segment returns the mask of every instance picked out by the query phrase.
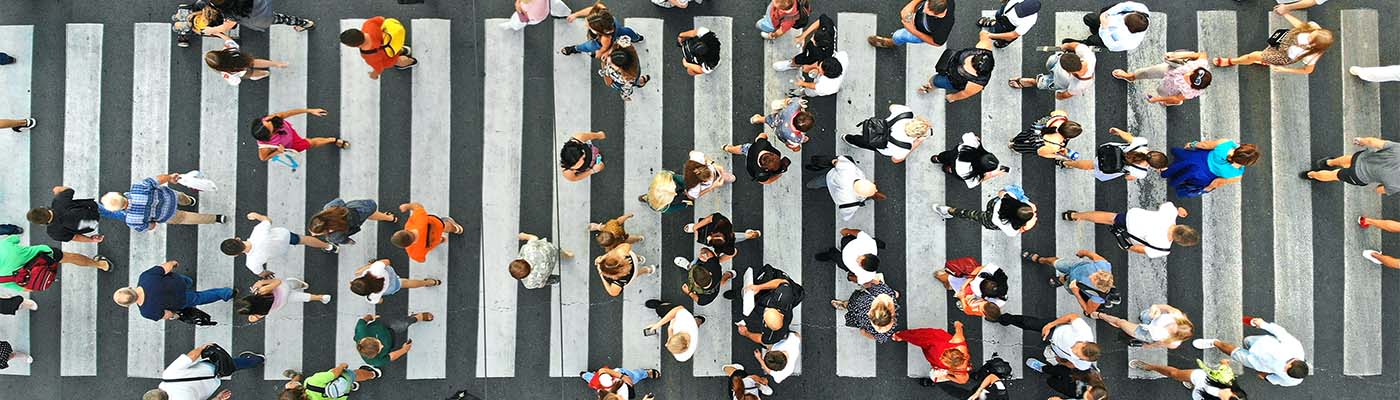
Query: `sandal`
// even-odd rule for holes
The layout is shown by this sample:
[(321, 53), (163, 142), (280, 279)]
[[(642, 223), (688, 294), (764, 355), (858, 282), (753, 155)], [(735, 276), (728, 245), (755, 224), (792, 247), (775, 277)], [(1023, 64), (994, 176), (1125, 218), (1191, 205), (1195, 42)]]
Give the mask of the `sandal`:
[(1025, 88), (1025, 85), (1021, 83), (1021, 78), (1013, 78), (1008, 81), (1009, 86), (1014, 89), (1021, 89)]
[(580, 53), (574, 46), (566, 46), (560, 48), (559, 52), (561, 55), (568, 56)]
[(1215, 57), (1212, 62), (1214, 66), (1219, 67), (1230, 67), (1235, 65), (1231, 58), (1223, 57)]
[(315, 29), (316, 23), (312, 20), (306, 20), (307, 24), (300, 26), (294, 26), (292, 29), (297, 32), (307, 32)]
[(351, 144), (349, 141), (341, 139), (336, 139), (334, 143), (337, 148), (342, 149), (346, 149), (350, 148)]
[(1062, 287), (1066, 282), (1062, 281), (1060, 276), (1054, 276), (1049, 279), (1049, 283), (1052, 288), (1057, 288)]
[[(99, 264), (98, 269), (105, 272), (110, 270), (112, 268), (112, 264), (111, 260), (104, 256), (100, 255), (93, 256), (94, 261)], [(99, 265), (106, 265), (105, 269)]]
[(1136, 79), (1131, 79), (1127, 78), (1128, 73), (1122, 69), (1114, 69), (1111, 73), (1113, 77), (1122, 80), (1130, 82), (1134, 81)]
[(439, 286), (443, 283), (440, 279), (432, 278), (426, 278), (428, 279), (423, 279), (430, 282), (430, 283), (423, 287), (432, 287)]
[(661, 377), (661, 373), (659, 370), (655, 369), (648, 369), (644, 370), (646, 371), (648, 379), (658, 379)]
[(650, 80), (650, 76), (648, 75), (642, 75), (638, 80), (636, 84), (636, 87), (645, 87)]
[(411, 69), (417, 65), (418, 64), (418, 60), (414, 57), (410, 56), (406, 56), (409, 57), (412, 61), (413, 62), (409, 64), (404, 66), (395, 66), (396, 69), (401, 70), (407, 70)]
[(1061, 214), (1061, 218), (1066, 221), (1078, 221), (1072, 215), (1078, 211), (1071, 210), (1067, 210)]
[(1314, 171), (1303, 171), (1299, 173), (1299, 177), (1305, 180), (1317, 182), (1319, 182), (1318, 180), (1308, 175)]
[(414, 317), (419, 318), (421, 322), (432, 322), (435, 318), (433, 314), (429, 312), (420, 312), (413, 315)]
[(922, 94), (927, 94), (933, 91), (934, 87), (928, 84), (922, 84), (916, 91), (917, 93)]
[(981, 17), (976, 21), (976, 25), (980, 27), (987, 28), (992, 27), (996, 25), (996, 19), (989, 17)]
[(1034, 263), (1039, 263), (1043, 257), (1037, 253), (1027, 251), (1023, 251), (1022, 256), (1023, 260), (1028, 261)]
[(847, 305), (848, 304), (844, 301), (838, 300), (832, 300), (830, 304), (837, 310), (845, 310)]

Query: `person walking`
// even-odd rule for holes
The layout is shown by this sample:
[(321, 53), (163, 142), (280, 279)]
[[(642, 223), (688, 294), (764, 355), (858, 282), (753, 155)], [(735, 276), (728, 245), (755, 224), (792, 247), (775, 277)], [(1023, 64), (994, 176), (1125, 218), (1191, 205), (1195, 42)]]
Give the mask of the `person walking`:
[(881, 277), (878, 271), (880, 264), (878, 253), (879, 249), (884, 247), (884, 243), (862, 230), (850, 228), (843, 228), (840, 233), (842, 237), (836, 247), (832, 247), (814, 256), (815, 261), (833, 263), (837, 267), (847, 272), (847, 279), (852, 282), (867, 287), (880, 282)]
[(705, 27), (698, 27), (681, 33), (677, 36), (677, 46), (682, 50), (682, 65), (686, 68), (688, 75), (697, 76), (711, 73), (719, 65), (721, 54), (721, 44), (716, 34)]
[(309, 284), (299, 278), (280, 278), (262, 279), (254, 283), (250, 288), (250, 294), (235, 302), (236, 313), (240, 315), (246, 315), (250, 323), (256, 323), (267, 317), (270, 313), (279, 309), (288, 302), (305, 303), (315, 301), (324, 304), (329, 304), (333, 296), (325, 294), (309, 294), (304, 291), (309, 288)]
[(1085, 221), (1101, 225), (1110, 225), (1110, 230), (1118, 240), (1119, 247), (1134, 253), (1144, 254), (1150, 258), (1166, 257), (1170, 252), (1173, 243), (1188, 246), (1194, 246), (1200, 243), (1200, 232), (1189, 226), (1177, 224), (1177, 218), (1185, 218), (1188, 214), (1187, 210), (1176, 206), (1171, 202), (1165, 202), (1155, 210), (1132, 208), (1125, 213), (1118, 213), (1103, 211), (1095, 211), (1083, 212), (1068, 210), (1061, 214), (1062, 219), (1069, 221)]
[(784, 72), (801, 66), (814, 64), (833, 56), (836, 50), (835, 37), (836, 33), (835, 22), (823, 13), (803, 29), (793, 40), (801, 46), (801, 52), (790, 59), (775, 62), (772, 67), (775, 71)]
[(644, 37), (622, 23), (601, 0), (597, 0), (593, 5), (577, 10), (566, 17), (568, 22), (572, 23), (580, 17), (584, 17), (588, 29), (587, 38), (584, 42), (577, 45), (564, 47), (559, 50), (560, 54), (567, 56), (582, 53), (586, 53), (600, 60), (605, 60), (624, 38), (629, 44), (637, 44), (643, 42)]
[[(760, 132), (753, 142), (741, 145), (734, 144), (723, 146), (724, 150), (732, 155), (745, 155), (745, 168), (752, 180), (765, 185), (771, 184), (787, 172), (792, 160), (785, 156), (770, 143), (768, 133)], [(796, 146), (799, 150), (801, 145)]]
[(320, 212), (312, 216), (307, 224), (308, 235), (334, 245), (352, 245), (356, 243), (351, 237), (361, 231), (362, 225), (367, 221), (387, 222), (393, 224), (398, 224), (400, 220), (397, 216), (378, 210), (376, 201), (367, 199), (346, 201), (340, 198), (336, 198), (327, 203)]
[(196, 291), (194, 280), (188, 276), (173, 270), (180, 264), (176, 261), (170, 260), (146, 270), (138, 276), (136, 286), (119, 288), (113, 294), (113, 301), (123, 307), (137, 306), (141, 316), (149, 320), (157, 321), (177, 319), (184, 310), (219, 301), (231, 301), (238, 293), (237, 289), (229, 287), (216, 288)]
[(1198, 369), (1179, 369), (1164, 365), (1157, 365), (1134, 359), (1129, 362), (1129, 366), (1136, 369), (1153, 372), (1180, 382), (1191, 390), (1193, 400), (1242, 400), (1247, 398), (1247, 394), (1240, 386), (1234, 370), (1230, 365), (1230, 359), (1221, 359), (1216, 367), (1209, 367), (1204, 361), (1197, 359)]
[(1008, 142), (1008, 148), (1018, 153), (1028, 155), (1035, 155), (1045, 159), (1060, 161), (1071, 161), (1076, 160), (1080, 157), (1079, 153), (1068, 148), (1069, 141), (1080, 136), (1083, 132), (1082, 125), (1070, 119), (1068, 113), (1063, 110), (1054, 110), (1048, 115), (1039, 119), (1028, 128), (1021, 131)]
[(1329, 0), (1274, 0), (1278, 3), (1273, 8), (1273, 10), (1281, 15), (1293, 11), (1303, 10), (1326, 3)]
[(705, 317), (694, 315), (683, 306), (656, 299), (651, 299), (646, 301), (644, 305), (648, 308), (654, 310), (660, 319), (644, 328), (643, 333), (646, 337), (656, 335), (662, 326), (667, 326), (665, 348), (673, 355), (676, 361), (681, 362), (689, 361), (694, 354), (700, 341), (698, 337), (699, 327), (706, 321)]
[(243, 52), (237, 42), (222, 33), (215, 33), (214, 35), (224, 40), (224, 47), (219, 50), (208, 51), (203, 58), (207, 66), (216, 71), (220, 72), (222, 78), (226, 80), (230, 85), (238, 86), (244, 78), (255, 81), (261, 80), (271, 75), (271, 68), (285, 68), (289, 66), (287, 63), (261, 59)]
[(989, 321), (997, 321), (1002, 313), (1001, 308), (1008, 300), (1009, 288), (1009, 276), (999, 266), (992, 264), (979, 265), (976, 260), (970, 257), (966, 257), (946, 261), (944, 268), (935, 273), (935, 277), (956, 299), (955, 306), (968, 316), (981, 317)]
[(1361, 137), (1352, 140), (1353, 144), (1364, 148), (1352, 154), (1320, 159), (1315, 164), (1312, 169), (1302, 172), (1300, 176), (1304, 179), (1316, 182), (1330, 182), (1341, 181), (1354, 186), (1366, 186), (1372, 183), (1376, 184), (1375, 192), (1387, 196), (1391, 194), (1387, 187), (1400, 187), (1400, 147), (1397, 143), (1376, 137)]
[(363, 365), (353, 371), (349, 369), (348, 364), (340, 363), (333, 369), (316, 373), (310, 376), (303, 377), (299, 372), (290, 369), (283, 372), (290, 379), (284, 386), (283, 391), (276, 400), (345, 400), (349, 398), (349, 394), (359, 390), (361, 382), (373, 380), (382, 376), (382, 372), (373, 366)]
[(872, 35), (867, 38), (867, 42), (873, 47), (882, 48), (894, 48), (901, 45), (923, 43), (942, 48), (947, 42), (954, 24), (955, 0), (911, 0), (900, 10), (900, 19), (902, 27), (889, 36)]
[(1096, 58), (1090, 46), (1075, 42), (1060, 44), (1057, 51), (1048, 57), (1045, 65), (1049, 72), (1032, 78), (1019, 77), (1011, 79), (1008, 83), (1011, 88), (1015, 89), (1034, 88), (1053, 91), (1057, 100), (1064, 100), (1086, 93), (1094, 88)]
[(1195, 348), (1204, 350), (1214, 348), (1228, 355), (1242, 366), (1256, 370), (1260, 378), (1278, 386), (1290, 387), (1300, 384), (1310, 373), (1310, 367), (1305, 358), (1303, 345), (1282, 327), (1259, 318), (1245, 316), (1243, 320), (1246, 325), (1267, 331), (1267, 335), (1257, 335), (1245, 337), (1240, 347), (1216, 339), (1202, 338), (1191, 342)]
[(987, 181), (1003, 175), (1010, 171), (1009, 167), (1001, 165), (998, 158), (983, 147), (981, 139), (976, 133), (968, 132), (962, 135), (961, 142), (952, 149), (943, 152), (931, 157), (930, 161), (940, 164), (942, 171), (963, 181), (969, 189), (974, 188)]
[(945, 330), (937, 328), (923, 328), (904, 330), (897, 333), (891, 338), (895, 341), (907, 343), (920, 348), (925, 358), (932, 366), (930, 377), (934, 383), (953, 382), (960, 384), (966, 384), (971, 378), (971, 356), (963, 330), (963, 323), (959, 321), (953, 321), (954, 330), (951, 334)]
[(125, 193), (109, 192), (100, 197), (101, 205), (110, 212), (122, 212), (125, 216), (125, 223), (132, 229), (138, 232), (143, 232), (155, 229), (160, 224), (225, 224), (226, 217), (221, 214), (211, 214), (195, 213), (180, 210), (176, 207), (197, 207), (197, 200), (189, 195), (171, 188), (168, 184), (180, 182), (181, 175), (176, 172), (147, 178), (132, 184), (129, 191)]
[(771, 0), (768, 5), (764, 16), (755, 23), (756, 29), (760, 30), (760, 36), (766, 40), (772, 40), (782, 36), (792, 29), (803, 16), (803, 7), (811, 7), (805, 3), (809, 0)]
[(258, 145), (258, 158), (263, 161), (268, 161), (285, 154), (290, 151), (297, 155), (313, 148), (333, 145), (339, 149), (344, 150), (350, 147), (351, 142), (333, 137), (319, 137), (303, 138), (288, 119), (298, 115), (306, 114), (321, 117), (328, 115), (326, 110), (318, 108), (302, 108), (266, 115), (251, 122), (250, 133)]
[(686, 271), (686, 277), (682, 279), (681, 290), (699, 306), (703, 306), (712, 303), (720, 293), (721, 288), (735, 276), (733, 271), (723, 271), (721, 264), (722, 257), (716, 257), (715, 251), (709, 248), (701, 247), (694, 261), (688, 260), (683, 257), (676, 257), (673, 261), (676, 266)]
[(412, 55), (412, 49), (407, 44), (407, 31), (399, 19), (376, 16), (365, 21), (359, 29), (347, 29), (340, 34), (339, 41), (346, 46), (356, 48), (360, 51), (361, 56), (371, 69), (368, 74), (371, 79), (377, 80), (385, 70), (391, 67), (401, 70), (407, 70), (417, 65), (418, 61)]
[[(738, 333), (756, 343), (790, 353), (798, 352), (800, 338), (792, 339), (795, 334), (790, 329), (794, 311), (801, 303), (804, 297), (804, 288), (783, 271), (768, 264), (758, 267), (737, 267), (736, 272), (743, 278), (733, 284), (733, 288), (724, 293), (725, 298), (730, 299), (736, 298), (741, 291), (742, 320), (736, 322)], [(782, 371), (783, 367), (770, 367)]]
[(983, 30), (975, 47), (952, 51), (944, 51), (935, 65), (935, 73), (928, 82), (919, 87), (917, 92), (921, 94), (930, 93), (936, 88), (951, 92), (944, 95), (948, 103), (964, 100), (980, 93), (989, 83), (991, 75), (995, 67), (995, 58), (991, 50), (994, 45), (989, 33)]
[(1211, 83), (1213, 78), (1206, 53), (1202, 52), (1177, 51), (1167, 53), (1164, 57), (1164, 62), (1151, 66), (1137, 69), (1131, 72), (1121, 69), (1112, 70), (1113, 77), (1129, 82), (1134, 82), (1140, 79), (1161, 80), (1155, 95), (1149, 95), (1148, 102), (1169, 106), (1181, 105), (1186, 100), (1198, 98)]
[(1090, 318), (1102, 320), (1133, 338), (1129, 343), (1129, 347), (1142, 347), (1148, 349), (1158, 348), (1175, 349), (1183, 342), (1191, 337), (1194, 325), (1181, 310), (1166, 304), (1155, 304), (1139, 313), (1137, 323), (1105, 313), (1096, 311), (1089, 314)]
[(832, 300), (830, 305), (838, 311), (844, 311), (844, 326), (859, 329), (862, 335), (878, 343), (885, 343), (891, 341), (894, 335), (893, 329), (898, 323), (898, 315), (899, 307), (895, 300), (899, 298), (899, 293), (884, 283), (880, 282), (856, 290), (845, 300)]
[(391, 243), (405, 250), (411, 260), (421, 263), (426, 262), (427, 254), (440, 244), (445, 243), (449, 235), (462, 235), (466, 230), (451, 217), (441, 217), (429, 214), (421, 204), (416, 202), (404, 203), (399, 207), (400, 211), (409, 213), (403, 228), (391, 236)]
[(351, 292), (364, 297), (372, 304), (382, 304), (384, 296), (392, 295), (403, 289), (408, 289), (439, 286), (444, 282), (435, 278), (422, 278), (416, 279), (400, 278), (388, 259), (380, 259), (359, 268), (353, 274), (353, 278), (350, 282)]
[[(1292, 25), (1291, 29), (1274, 31), (1267, 42), (1270, 47), (1234, 58), (1218, 57), (1212, 61), (1216, 67), (1228, 67), (1236, 65), (1250, 65), (1261, 64), (1269, 66), (1271, 71), (1281, 73), (1301, 74), (1305, 75), (1310, 74), (1315, 70), (1316, 64), (1334, 42), (1334, 35), (1332, 31), (1323, 28), (1315, 22), (1301, 20), (1287, 12), (1280, 13)], [(1288, 67), (1301, 62), (1303, 67)]]
[(63, 252), (48, 245), (21, 245), (21, 236), (16, 232), (19, 228), (8, 224), (12, 233), (0, 240), (0, 288), (12, 293), (19, 293), (44, 290), (57, 281), (63, 264), (94, 268), (102, 272), (110, 271), (113, 265), (109, 259), (100, 255), (89, 257), (80, 254)]
[[(1348, 72), (1352, 75), (1358, 78), (1369, 82), (1378, 83), (1400, 81), (1400, 65), (1392, 65), (1388, 66), (1378, 66), (1372, 67), (1352, 66), (1348, 68)], [(4, 126), (4, 120), (0, 120), (0, 127)]]
[(245, 26), (258, 32), (267, 32), (272, 25), (288, 25), (298, 32), (305, 32), (315, 28), (315, 22), (312, 20), (273, 11), (273, 0), (208, 0), (207, 6), (216, 10), (222, 15), (225, 22), (220, 25), (207, 28), (206, 32), (211, 33), (216, 32), (220, 33), (229, 31), (236, 26)]
[(693, 201), (719, 189), (726, 184), (734, 182), (736, 177), (723, 166), (707, 156), (699, 150), (693, 150), (689, 152), (689, 157), (684, 166), (685, 195)]
[(643, 235), (629, 234), (625, 228), (625, 222), (636, 216), (632, 213), (628, 212), (603, 224), (593, 223), (589, 223), (589, 232), (597, 232), (594, 238), (596, 242), (605, 250), (609, 250), (621, 243), (635, 244), (645, 239)]
[(1086, 315), (1092, 315), (1107, 303), (1110, 297), (1118, 296), (1115, 286), (1115, 279), (1112, 273), (1112, 267), (1108, 260), (1091, 250), (1081, 249), (1076, 252), (1077, 259), (1062, 259), (1058, 257), (1044, 257), (1033, 252), (1023, 252), (1023, 259), (1036, 264), (1052, 266), (1057, 273), (1050, 281), (1051, 287), (1064, 287), (1074, 298)]
[[(23, 133), (37, 126), (37, 119), (33, 118), (26, 118), (22, 119), (0, 119), (0, 129), (5, 129), (7, 128), (17, 133)], [(1, 56), (5, 53), (0, 53)]]
[(1002, 0), (1001, 5), (993, 17), (982, 17), (977, 21), (977, 25), (991, 33), (989, 36), (993, 41), (995, 47), (1002, 48), (1008, 46), (1013, 42), (1028, 33), (1034, 26), (1038, 20), (1038, 14), (1042, 7), (1041, 0)]
[(1093, 159), (1063, 160), (1057, 158), (1056, 163), (1063, 168), (1068, 168), (1093, 171), (1096, 179), (1101, 182), (1123, 177), (1130, 182), (1146, 178), (1150, 171), (1163, 172), (1170, 166), (1166, 153), (1149, 149), (1147, 140), (1118, 128), (1109, 128), (1111, 133), (1121, 138), (1125, 142), (1112, 142), (1100, 144)]
[(916, 117), (910, 107), (899, 104), (890, 104), (889, 109), (889, 116), (882, 118), (875, 116), (861, 123), (863, 129), (862, 134), (848, 134), (843, 136), (843, 140), (848, 144), (855, 147), (873, 151), (890, 158), (893, 163), (900, 164), (932, 134), (932, 122), (923, 117)]
[(513, 278), (519, 281), (527, 289), (537, 289), (558, 283), (561, 277), (557, 274), (560, 262), (558, 257), (573, 258), (574, 253), (566, 250), (562, 250), (555, 244), (532, 234), (522, 232), (517, 235), (517, 240), (527, 242), (519, 248), (519, 257), (511, 262), (508, 271)]
[(1207, 141), (1190, 141), (1182, 148), (1175, 148), (1171, 150), (1173, 161), (1162, 174), (1173, 188), (1177, 197), (1184, 198), (1199, 197), (1224, 185), (1239, 182), (1246, 168), (1254, 164), (1261, 158), (1261, 154), (1255, 144), (1242, 144), (1230, 139), (1218, 139)]
[[(745, 230), (743, 235), (735, 235), (733, 224), (723, 213), (713, 213), (693, 223), (685, 225), (682, 230), (686, 233), (692, 234), (698, 244), (711, 248), (719, 257), (719, 262), (730, 262), (737, 254), (737, 243), (761, 237), (761, 231), (751, 229)], [(678, 260), (677, 265), (682, 265)]]
[[(634, 397), (634, 386), (646, 380), (657, 379), (661, 378), (661, 371), (654, 369), (644, 369), (610, 368), (605, 366), (595, 371), (584, 371), (579, 374), (580, 378), (589, 384), (590, 388), (598, 391), (600, 400), (628, 400)], [(649, 394), (643, 400), (649, 400), (654, 397)]]
[(791, 326), (793, 309), (774, 304), (767, 304), (760, 307), (756, 305), (753, 311), (735, 323), (737, 327), (737, 333), (755, 343), (764, 346), (772, 346), (785, 340), (792, 335)]
[(810, 190), (827, 189), (833, 201), (838, 208), (838, 214), (842, 221), (849, 221), (862, 207), (866, 206), (869, 199), (883, 200), (887, 197), (880, 192), (877, 185), (872, 181), (866, 178), (864, 171), (857, 167), (853, 159), (848, 156), (839, 156), (824, 162), (825, 158), (821, 157), (814, 157), (806, 168), (814, 172), (826, 171), (825, 175), (817, 177), (807, 182), (805, 187)]
[(563, 144), (560, 153), (560, 163), (561, 173), (565, 180), (572, 182), (579, 181), (604, 170), (603, 156), (599, 147), (593, 141), (606, 139), (606, 134), (602, 131), (582, 132), (574, 134), (570, 139)]
[(1124, 1), (1103, 9), (1098, 13), (1090, 13), (1085, 15), (1083, 20), (1085, 25), (1090, 29), (1091, 35), (1082, 40), (1064, 39), (1062, 43), (1081, 42), (1092, 46), (1101, 47), (1114, 52), (1125, 52), (1138, 48), (1145, 38), (1150, 22), (1150, 11), (1144, 4), (1131, 1)]
[(600, 59), (601, 66), (597, 73), (605, 84), (617, 91), (623, 101), (630, 101), (636, 89), (646, 86), (650, 79), (649, 75), (642, 74), (636, 48), (629, 41), (618, 44), (612, 52), (606, 58)]
[(818, 62), (799, 67), (798, 79), (792, 82), (797, 88), (787, 93), (789, 97), (803, 96), (807, 98), (829, 96), (837, 93), (840, 89), (845, 78), (845, 66), (850, 64), (848, 54), (843, 51), (835, 51), (832, 56)]
[(653, 265), (646, 264), (646, 259), (632, 251), (632, 245), (627, 243), (621, 243), (603, 255), (595, 258), (594, 264), (603, 285), (609, 295), (615, 297), (620, 295), (623, 289), (635, 278), (653, 273), (657, 268)]
[[(807, 110), (807, 100), (800, 97), (787, 97), (780, 100), (775, 100), (770, 103), (771, 113), (767, 115), (755, 114), (750, 118), (750, 122), (755, 125), (765, 125), (772, 129), (777, 139), (789, 149), (795, 152), (801, 151), (803, 144), (811, 139), (804, 133), (813, 129), (815, 122), (814, 114)], [(735, 153), (726, 147), (726, 152)], [(766, 132), (759, 135), (766, 138)]]
[(1045, 361), (1029, 358), (1025, 361), (1028, 367), (1039, 372), (1047, 365), (1061, 365), (1081, 371), (1087, 371), (1094, 367), (1094, 363), (1100, 358), (1102, 348), (1095, 342), (1094, 328), (1077, 313), (1068, 313), (1052, 321), (1032, 316), (1004, 314), (996, 321), (1004, 326), (1015, 326), (1027, 331), (1039, 334), (1047, 343), (1044, 352)]
[(731, 396), (731, 400), (761, 400), (760, 395), (767, 396), (773, 393), (768, 379), (762, 376), (748, 373), (741, 364), (734, 363), (723, 366), (723, 371), (729, 378), (726, 385), (729, 389)]
[[(161, 384), (143, 394), (142, 400), (231, 400), (232, 392), (226, 389), (215, 394), (226, 377), (225, 373), (230, 374), (239, 371), (261, 367), (267, 358), (263, 355), (249, 351), (243, 351), (236, 357), (229, 356), (226, 351), (216, 344), (211, 343), (195, 347), (189, 352), (178, 357), (161, 371)], [(217, 362), (209, 357), (213, 354), (221, 354), (215, 357), (231, 359), (232, 371), (220, 371)]]
[(562, 0), (513, 0), (514, 6), (514, 12), (510, 18), (499, 24), (499, 28), (519, 31), (525, 27), (538, 24), (550, 17), (557, 18), (565, 18), (573, 12)]
[(356, 344), (356, 349), (363, 361), (371, 367), (382, 368), (406, 355), (412, 348), (412, 340), (408, 338), (409, 327), (417, 323), (426, 323), (434, 320), (434, 315), (427, 312), (419, 312), (399, 318), (382, 318), (376, 314), (368, 314), (358, 320), (355, 325), (353, 339)]
[(119, 212), (112, 212), (100, 207), (94, 199), (75, 199), (75, 190), (65, 186), (55, 186), (52, 190), (54, 196), (49, 207), (36, 207), (27, 212), (26, 219), (35, 225), (46, 225), (46, 232), (49, 237), (60, 242), (101, 243), (106, 237), (96, 233), (101, 218), (106, 218), (125, 221), (125, 215)]
[(292, 250), (294, 246), (302, 245), (319, 249), (327, 253), (334, 254), (338, 252), (338, 246), (310, 236), (298, 235), (285, 228), (274, 227), (270, 218), (257, 212), (249, 212), (247, 219), (260, 222), (253, 229), (246, 240), (236, 237), (224, 240), (219, 247), (225, 255), (233, 257), (244, 255), (246, 267), (254, 274), (265, 279), (273, 276), (273, 272), (267, 269), (268, 263), (279, 261)]
[(774, 383), (780, 383), (793, 373), (800, 362), (801, 354), (801, 335), (792, 331), (785, 339), (781, 340), (767, 348), (754, 350), (754, 355), (765, 375), (772, 378)]
[(934, 209), (944, 221), (955, 217), (980, 223), (986, 230), (999, 230), (1009, 237), (1015, 237), (1035, 227), (1038, 220), (1037, 208), (1024, 193), (1021, 187), (1016, 185), (1009, 185), (987, 202), (984, 210), (956, 208), (945, 205), (934, 205)]

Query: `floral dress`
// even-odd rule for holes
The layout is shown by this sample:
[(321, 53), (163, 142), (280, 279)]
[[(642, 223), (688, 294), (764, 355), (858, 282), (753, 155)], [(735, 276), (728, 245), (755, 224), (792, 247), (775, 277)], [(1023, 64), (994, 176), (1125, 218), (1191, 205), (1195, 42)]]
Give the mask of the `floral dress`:
[[(860, 329), (874, 336), (877, 343), (885, 343), (890, 341), (897, 330), (893, 327), (883, 334), (877, 331), (870, 320), (868, 315), (875, 297), (883, 293), (892, 297), (897, 297), (897, 292), (885, 283), (881, 283), (864, 289), (853, 291), (847, 302), (845, 317), (845, 326)], [(899, 309), (898, 303), (894, 302), (896, 315)], [(897, 328), (897, 318), (895, 326)]]

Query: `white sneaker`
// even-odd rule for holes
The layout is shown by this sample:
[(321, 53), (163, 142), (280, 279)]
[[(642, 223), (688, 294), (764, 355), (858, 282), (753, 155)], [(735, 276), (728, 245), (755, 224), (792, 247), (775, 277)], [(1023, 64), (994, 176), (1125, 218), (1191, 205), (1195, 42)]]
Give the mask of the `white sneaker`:
[(322, 295), (322, 297), (320, 301), (322, 304), (327, 304), (331, 303), (332, 295)]
[(1382, 263), (1376, 256), (1380, 254), (1378, 251), (1372, 250), (1365, 250), (1361, 252), (1362, 257), (1369, 261), (1374, 263), (1378, 265), (1382, 265)]
[(665, 0), (652, 0), (653, 3), (658, 6), (665, 8), (672, 8), (674, 7), (669, 1)]
[(26, 354), (24, 358), (25, 363), (30, 364), (34, 363), (34, 359), (32, 355)]
[(691, 263), (689, 260), (684, 257), (675, 257), (673, 260), (673, 264), (678, 267), (685, 270), (689, 270)]
[(1192, 346), (1198, 349), (1204, 350), (1214, 348), (1217, 340), (1213, 339), (1202, 338), (1200, 339), (1196, 339), (1192, 341)]
[(951, 207), (944, 205), (939, 204), (934, 206), (934, 210), (941, 218), (945, 220), (953, 218), (950, 212)]
[(26, 299), (22, 302), (21, 307), (29, 310), (32, 312), (38, 310), (39, 306), (34, 300), (30, 299)]
[(790, 60), (785, 60), (783, 61), (779, 61), (772, 64), (772, 68), (776, 71), (788, 71), (794, 69), (794, 66)]
[(760, 393), (765, 396), (769, 396), (772, 395), (773, 391), (770, 386), (762, 384), (759, 384), (758, 388)]
[(683, 232), (688, 233), (694, 233), (694, 223), (690, 223), (683, 226)]
[(1360, 76), (1359, 72), (1361, 67), (1357, 66), (1350, 66), (1348, 70), (1349, 73), (1354, 76)]

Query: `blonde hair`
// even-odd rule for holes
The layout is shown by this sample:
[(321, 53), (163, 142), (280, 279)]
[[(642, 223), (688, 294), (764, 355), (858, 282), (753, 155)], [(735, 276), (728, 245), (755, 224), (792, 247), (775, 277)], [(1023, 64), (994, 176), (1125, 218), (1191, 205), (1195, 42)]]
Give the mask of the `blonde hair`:
[(115, 192), (107, 192), (99, 199), (102, 206), (109, 211), (120, 211), (125, 209), (128, 205), (128, 201), (121, 193)]
[(124, 307), (128, 307), (136, 302), (138, 296), (134, 289), (130, 287), (124, 287), (117, 290), (113, 293), (113, 299), (115, 303)]
[(926, 119), (921, 117), (916, 117), (905, 125), (905, 134), (912, 138), (917, 139), (929, 136), (931, 132), (932, 123)]
[(691, 345), (690, 334), (682, 332), (670, 336), (667, 341), (666, 346), (667, 350), (674, 354), (678, 354), (683, 353), (689, 350)]
[(1090, 275), (1090, 283), (1097, 289), (1103, 291), (1109, 291), (1115, 284), (1115, 278), (1109, 271), (1097, 271)]
[(1172, 337), (1175, 341), (1184, 341), (1193, 336), (1194, 325), (1188, 318), (1183, 315), (1176, 317), (1175, 322), (1179, 328), (1184, 328), (1177, 331)]
[(657, 173), (652, 179), (649, 192), (644, 196), (649, 206), (655, 209), (663, 209), (669, 206), (678, 194), (672, 173)]

